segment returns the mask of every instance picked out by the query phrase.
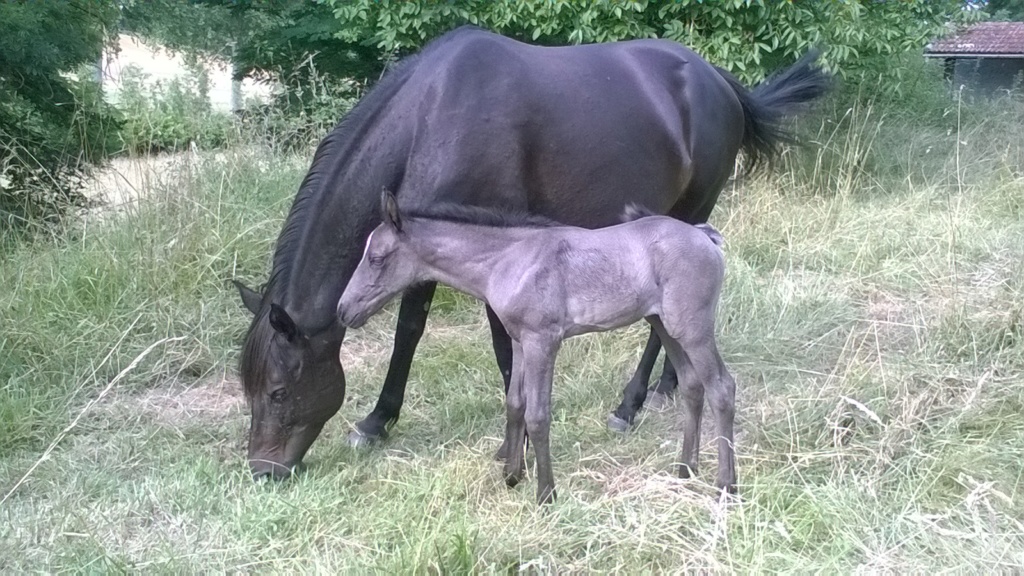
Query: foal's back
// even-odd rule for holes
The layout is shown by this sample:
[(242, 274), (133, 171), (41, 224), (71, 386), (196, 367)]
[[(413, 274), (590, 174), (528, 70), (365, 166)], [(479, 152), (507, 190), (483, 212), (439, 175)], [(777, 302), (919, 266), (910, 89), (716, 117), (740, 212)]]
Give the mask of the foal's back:
[(676, 316), (712, 318), (724, 274), (724, 262), (721, 250), (704, 230), (666, 216), (652, 216), (618, 225), (594, 230), (566, 227), (543, 229), (532, 235), (524, 252), (536, 258), (521, 279), (510, 285), (515, 287), (507, 302), (491, 302), (497, 311), (503, 308), (532, 327), (558, 331), (562, 337), (618, 328), (652, 315), (661, 316), (671, 324)]

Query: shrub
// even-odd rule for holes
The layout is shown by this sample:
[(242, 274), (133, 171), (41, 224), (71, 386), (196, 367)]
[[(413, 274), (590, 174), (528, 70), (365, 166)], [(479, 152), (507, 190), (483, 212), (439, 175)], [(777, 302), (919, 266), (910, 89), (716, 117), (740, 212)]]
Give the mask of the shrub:
[(212, 110), (209, 99), (209, 74), (205, 67), (195, 59), (190, 59), (188, 64), (189, 74), (183, 77), (176, 77), (165, 83), (158, 81), (147, 87), (146, 80), (149, 76), (136, 66), (127, 66), (122, 74), (118, 106), (125, 121), (120, 133), (123, 149), (131, 153), (147, 153), (183, 149), (193, 142), (204, 148), (213, 148), (225, 145), (235, 133), (230, 115)]

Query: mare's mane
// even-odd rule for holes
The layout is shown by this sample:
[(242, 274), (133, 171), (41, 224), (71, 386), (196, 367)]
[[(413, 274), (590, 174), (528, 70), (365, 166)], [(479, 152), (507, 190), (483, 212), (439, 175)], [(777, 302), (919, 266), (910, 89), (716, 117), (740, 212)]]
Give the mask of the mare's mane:
[(270, 325), (268, 318), (271, 302), (279, 303), (297, 253), (310, 222), (327, 195), (334, 192), (331, 174), (337, 174), (337, 165), (346, 162), (378, 117), (409, 78), (420, 60), (442, 46), (468, 33), (475, 32), (478, 28), (464, 26), (440, 37), (429, 43), (418, 53), (407, 56), (391, 67), (327, 136), (319, 143), (310, 167), (300, 186), (278, 239), (274, 253), (272, 271), (265, 286), (262, 304), (247, 332), (240, 360), (240, 374), (246, 396), (251, 400), (258, 391), (256, 387), (264, 378), (268, 363), (271, 343), (275, 331)]

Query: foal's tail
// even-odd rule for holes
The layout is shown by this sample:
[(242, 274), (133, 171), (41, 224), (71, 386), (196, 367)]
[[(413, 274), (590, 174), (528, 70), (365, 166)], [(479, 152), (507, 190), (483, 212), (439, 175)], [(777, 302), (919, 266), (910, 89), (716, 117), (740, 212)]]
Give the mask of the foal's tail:
[[(621, 218), (624, 223), (651, 216), (658, 216), (658, 214), (645, 207), (635, 203), (628, 203), (624, 209)], [(719, 231), (709, 224), (705, 223), (693, 225), (709, 237), (709, 239), (717, 246), (721, 247), (724, 243), (724, 239)]]
[(811, 50), (792, 66), (775, 74), (750, 91), (728, 72), (716, 66), (718, 73), (730, 84), (740, 101), (744, 112), (745, 126), (742, 147), (747, 159), (744, 173), (750, 173), (763, 164), (770, 164), (778, 157), (782, 143), (792, 144), (796, 141), (782, 123), (784, 118), (794, 113), (799, 106), (816, 100), (828, 92), (831, 87), (832, 76), (814, 64), (819, 56), (819, 50)]
[(695, 227), (705, 233), (712, 242), (718, 247), (722, 247), (724, 243), (724, 238), (719, 231), (709, 224), (702, 223), (700, 224), (696, 224)]

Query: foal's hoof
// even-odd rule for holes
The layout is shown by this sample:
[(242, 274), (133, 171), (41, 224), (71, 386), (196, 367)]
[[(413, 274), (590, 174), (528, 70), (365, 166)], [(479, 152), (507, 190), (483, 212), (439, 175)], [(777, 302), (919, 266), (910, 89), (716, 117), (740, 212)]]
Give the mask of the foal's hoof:
[(607, 427), (611, 430), (615, 432), (623, 433), (628, 431), (630, 427), (630, 423), (625, 419), (618, 416), (614, 413), (609, 414), (607, 421)]
[(348, 443), (352, 448), (361, 449), (371, 448), (372, 447), (386, 439), (386, 435), (373, 435), (365, 434), (357, 428), (354, 428), (349, 434), (347, 438)]
[(656, 391), (650, 391), (645, 402), (645, 406), (649, 411), (660, 412), (667, 410), (672, 404), (672, 399), (670, 395)]

